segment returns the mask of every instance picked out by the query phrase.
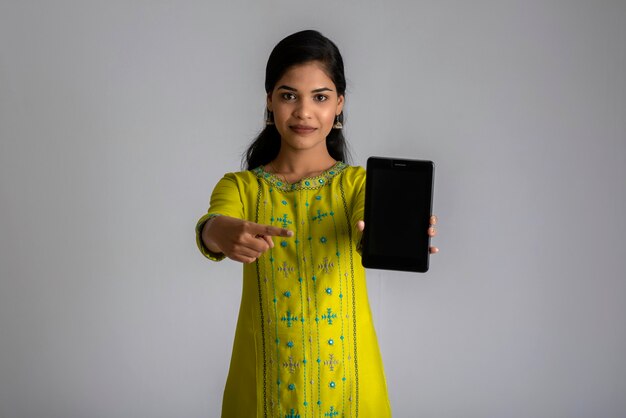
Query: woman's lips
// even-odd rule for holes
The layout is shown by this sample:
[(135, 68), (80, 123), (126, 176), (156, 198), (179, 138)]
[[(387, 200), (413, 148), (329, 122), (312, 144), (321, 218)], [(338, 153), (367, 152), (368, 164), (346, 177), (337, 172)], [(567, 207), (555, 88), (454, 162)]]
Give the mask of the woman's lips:
[(307, 134), (311, 133), (316, 130), (316, 128), (300, 125), (292, 125), (294, 126), (290, 126), (290, 129), (296, 133), (301, 134)]

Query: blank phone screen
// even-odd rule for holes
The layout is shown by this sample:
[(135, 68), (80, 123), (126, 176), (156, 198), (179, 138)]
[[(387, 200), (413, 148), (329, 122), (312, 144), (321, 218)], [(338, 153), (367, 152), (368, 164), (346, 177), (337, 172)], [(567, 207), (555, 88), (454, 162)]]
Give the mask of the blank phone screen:
[(431, 210), (433, 163), (420, 161), (404, 162), (400, 160), (387, 160), (382, 164), (368, 165), (366, 196), (366, 219), (363, 254), (366, 267), (416, 271), (426, 271), (428, 266), (429, 245), (430, 241), (427, 232)]

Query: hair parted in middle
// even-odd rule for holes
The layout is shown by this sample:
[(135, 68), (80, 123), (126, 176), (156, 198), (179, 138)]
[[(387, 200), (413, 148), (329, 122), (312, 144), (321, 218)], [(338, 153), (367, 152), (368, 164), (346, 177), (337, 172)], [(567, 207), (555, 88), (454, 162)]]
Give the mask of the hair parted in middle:
[[(343, 60), (338, 48), (334, 43), (319, 32), (314, 30), (304, 30), (288, 36), (279, 42), (272, 51), (267, 62), (265, 80), (265, 91), (270, 95), (279, 79), (293, 66), (315, 61), (319, 62), (326, 73), (336, 86), (338, 96), (345, 96), (346, 84)], [(280, 135), (274, 124), (267, 124), (260, 134), (254, 139), (244, 155), (245, 169), (250, 170), (269, 163), (278, 155), (281, 144)], [(326, 139), (327, 149), (332, 158), (338, 161), (347, 162), (347, 145), (342, 130), (332, 128)], [(343, 112), (338, 116), (337, 121), (343, 124)], [(271, 114), (266, 116), (271, 119)]]

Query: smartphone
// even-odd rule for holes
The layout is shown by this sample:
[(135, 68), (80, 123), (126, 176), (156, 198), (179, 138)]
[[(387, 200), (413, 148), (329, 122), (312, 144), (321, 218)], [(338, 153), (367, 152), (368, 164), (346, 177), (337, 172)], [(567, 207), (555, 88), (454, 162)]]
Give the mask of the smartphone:
[(366, 173), (365, 207), (364, 215), (365, 227), (362, 239), (362, 263), (364, 267), (369, 268), (418, 272), (427, 272), (429, 268), (429, 256), (430, 238), (428, 234), (429, 222), (432, 211), (434, 176), (434, 165), (433, 161), (375, 157), (370, 157), (367, 162)]

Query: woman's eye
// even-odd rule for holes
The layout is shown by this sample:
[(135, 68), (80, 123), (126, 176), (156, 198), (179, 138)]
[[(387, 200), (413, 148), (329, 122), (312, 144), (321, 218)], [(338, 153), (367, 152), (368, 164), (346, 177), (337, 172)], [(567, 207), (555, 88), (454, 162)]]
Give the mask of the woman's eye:
[(291, 100), (295, 99), (295, 95), (292, 93), (283, 93), (282, 96), (283, 99), (286, 100)]
[(320, 95), (315, 96), (315, 100), (321, 102), (322, 102), (328, 99), (328, 97), (324, 95), (320, 94)]

